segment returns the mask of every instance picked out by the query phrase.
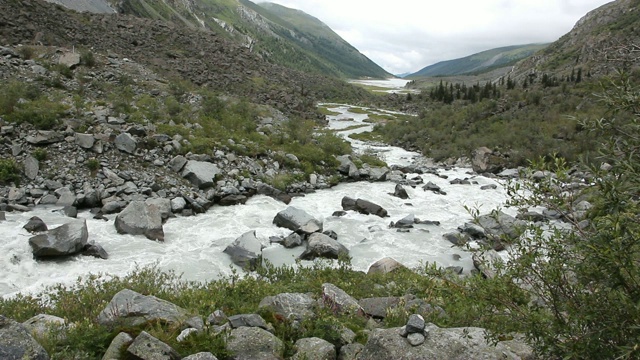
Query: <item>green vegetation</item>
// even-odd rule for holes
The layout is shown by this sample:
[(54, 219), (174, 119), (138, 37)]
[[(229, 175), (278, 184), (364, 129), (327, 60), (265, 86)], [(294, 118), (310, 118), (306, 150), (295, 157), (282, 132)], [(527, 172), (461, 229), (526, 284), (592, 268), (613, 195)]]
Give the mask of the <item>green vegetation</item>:
[(48, 156), (48, 153), (46, 149), (42, 148), (37, 148), (32, 152), (32, 156), (36, 159), (41, 162), (46, 160)]
[(8, 185), (13, 182), (14, 183), (18, 183), (20, 179), (20, 168), (18, 164), (12, 159), (0, 159), (0, 184), (4, 185)]

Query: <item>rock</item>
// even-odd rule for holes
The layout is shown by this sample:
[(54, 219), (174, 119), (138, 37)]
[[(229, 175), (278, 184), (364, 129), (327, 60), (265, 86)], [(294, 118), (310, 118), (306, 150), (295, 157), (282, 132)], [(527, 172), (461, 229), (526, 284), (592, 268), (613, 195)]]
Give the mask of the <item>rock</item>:
[(509, 240), (515, 239), (521, 235), (521, 227), (525, 225), (524, 223), (511, 216), (500, 211), (494, 211), (493, 213), (480, 216), (476, 220), (478, 225), (482, 227), (487, 237), (497, 240), (504, 236)]
[(361, 199), (356, 200), (345, 196), (342, 200), (342, 206), (343, 210), (347, 211), (352, 210), (367, 215), (371, 214), (376, 215), (383, 218), (388, 216), (386, 210), (380, 206), (369, 201)]
[(426, 191), (431, 191), (437, 194), (444, 195), (446, 195), (446, 192), (442, 191), (440, 187), (434, 183), (432, 182), (428, 182), (427, 184), (423, 186), (423, 189)]
[(176, 305), (153, 296), (146, 296), (128, 289), (124, 289), (117, 293), (98, 316), (97, 322), (103, 326), (112, 327), (116, 326), (133, 327), (149, 323), (162, 322), (171, 325), (178, 325), (188, 319), (189, 317), (186, 311)]
[(349, 252), (346, 247), (330, 237), (321, 233), (314, 233), (309, 236), (308, 241), (307, 249), (300, 255), (300, 259), (305, 260), (312, 260), (318, 257), (334, 259), (337, 259), (341, 256), (347, 256)]
[(330, 309), (335, 313), (348, 314), (364, 314), (364, 312), (358, 301), (346, 293), (346, 292), (334, 285), (329, 283), (322, 284), (322, 304)]
[(228, 318), (225, 313), (221, 310), (215, 310), (213, 313), (208, 316), (207, 320), (207, 324), (212, 325), (222, 325), (228, 322)]
[(369, 169), (368, 173), (369, 177), (369, 180), (375, 182), (380, 182), (385, 181), (390, 170), (386, 167), (374, 167)]
[(481, 190), (494, 190), (498, 188), (499, 187), (495, 184), (487, 184), (489, 185), (485, 185), (481, 186)]
[(258, 195), (265, 195), (275, 199), (284, 203), (288, 205), (292, 200), (291, 196), (269, 185), (265, 184), (259, 184), (256, 190)]
[(213, 186), (216, 176), (221, 172), (215, 164), (208, 162), (191, 160), (186, 163), (182, 171), (182, 176), (188, 180), (194, 185), (201, 189), (205, 189)]
[(39, 232), (43, 232), (48, 230), (47, 226), (39, 217), (35, 216), (33, 216), (28, 222), (28, 223), (23, 226), (24, 229), (31, 233)]
[(315, 315), (314, 309), (317, 304), (313, 297), (307, 294), (297, 293), (283, 293), (273, 296), (268, 296), (262, 299), (259, 305), (259, 308), (266, 308), (283, 317), (290, 320), (300, 320), (312, 317)]
[(291, 359), (294, 360), (336, 360), (336, 350), (335, 346), (326, 340), (315, 337), (313, 338), (304, 338), (297, 340), (294, 346), (297, 351)]
[(187, 204), (186, 200), (183, 197), (179, 196), (171, 200), (171, 209), (174, 213), (178, 213), (182, 211), (186, 206)]
[(181, 171), (184, 167), (188, 161), (184, 156), (180, 155), (178, 155), (171, 159), (168, 165), (171, 170), (177, 173)]
[(273, 224), (279, 227), (283, 227), (302, 234), (310, 234), (322, 231), (322, 223), (304, 211), (291, 206), (286, 209), (278, 213), (273, 220)]
[(241, 360), (274, 360), (283, 358), (284, 350), (284, 343), (274, 335), (263, 329), (256, 327), (242, 327), (232, 330), (226, 344), (226, 350), (232, 354), (232, 359)]
[(68, 217), (73, 218), (77, 218), (78, 212), (77, 208), (73, 206), (64, 206), (64, 207), (62, 210), (63, 214)]
[(24, 188), (20, 188), (13, 187), (9, 189), (8, 200), (10, 202), (22, 203), (24, 200), (25, 202), (26, 192)]
[(468, 243), (471, 239), (469, 235), (465, 233), (457, 232), (449, 232), (449, 233), (442, 234), (444, 238), (453, 244), (457, 246), (463, 246)]
[(114, 223), (119, 234), (144, 235), (151, 240), (164, 241), (164, 233), (162, 225), (162, 209), (156, 206), (149, 205), (142, 201), (133, 201), (123, 210), (117, 216)]
[(109, 181), (111, 181), (114, 185), (119, 186), (123, 185), (125, 182), (125, 180), (119, 176), (113, 171), (108, 168), (104, 167), (102, 170), (103, 173)]
[(234, 264), (246, 269), (254, 270), (259, 264), (262, 252), (262, 243), (257, 239), (255, 231), (249, 231), (237, 239), (223, 251), (230, 256)]
[(45, 350), (32, 336), (25, 326), (0, 314), (0, 357), (4, 360), (48, 360), (49, 356)]
[(127, 352), (143, 360), (179, 360), (181, 357), (178, 352), (166, 344), (144, 331), (142, 331), (127, 349)]
[(25, 175), (28, 179), (33, 180), (35, 180), (38, 175), (39, 169), (39, 161), (32, 156), (27, 156), (24, 162), (24, 169)]
[(169, 199), (163, 198), (150, 198), (145, 200), (146, 205), (152, 208), (156, 208), (159, 212), (161, 216), (163, 223), (172, 215), (171, 203)]
[(62, 54), (61, 54), (59, 58), (58, 59), (58, 64), (63, 65), (71, 69), (72, 69), (78, 66), (81, 62), (81, 58), (80, 53), (76, 52), (66, 52)]
[(95, 139), (93, 135), (91, 134), (75, 133), (75, 143), (80, 147), (86, 150), (92, 149), (95, 143)]
[(120, 133), (115, 139), (115, 147), (119, 150), (125, 152), (129, 154), (133, 154), (137, 147), (137, 143), (133, 136), (128, 133)]
[(37, 235), (29, 239), (29, 245), (31, 246), (34, 257), (39, 258), (55, 257), (71, 255), (81, 252), (87, 244), (88, 236), (87, 221), (83, 219), (62, 225), (49, 231), (45, 234)]
[(106, 203), (103, 206), (100, 211), (103, 214), (112, 214), (121, 212), (126, 206), (127, 208), (127, 203), (124, 201), (110, 201)]
[(0, 211), (0, 222), (5, 221), (6, 221), (6, 216), (4, 211)]
[(424, 332), (426, 324), (424, 319), (421, 315), (417, 314), (412, 314), (409, 318), (405, 328), (406, 332), (410, 334), (414, 333), (418, 333), (422, 334)]
[(459, 227), (460, 232), (467, 235), (477, 239), (486, 237), (485, 230), (485, 229), (478, 225), (473, 223), (466, 223), (461, 227)]
[(302, 245), (303, 241), (303, 238), (298, 234), (294, 232), (285, 238), (283, 239), (282, 244), (285, 248), (293, 248)]
[(352, 344), (348, 344), (341, 347), (339, 351), (338, 360), (355, 360), (364, 347), (364, 345), (359, 343), (354, 343)]
[(194, 354), (183, 358), (182, 360), (218, 360), (218, 358), (211, 353), (209, 352), (199, 352), (201, 353)]
[(387, 257), (377, 261), (369, 267), (367, 274), (374, 274), (378, 273), (385, 274), (393, 271), (399, 269), (406, 268), (405, 266), (394, 259), (389, 257)]
[(66, 187), (62, 187), (54, 191), (58, 195), (58, 199), (56, 203), (57, 206), (63, 206), (61, 207), (69, 206), (73, 206), (76, 204), (77, 198), (73, 191)]
[(375, 298), (367, 298), (359, 300), (359, 304), (362, 308), (365, 314), (374, 318), (383, 319), (387, 316), (387, 312), (394, 309), (398, 307), (402, 299), (403, 298), (397, 297), (377, 297)]
[(523, 213), (519, 213), (516, 217), (516, 219), (525, 221), (536, 222), (541, 222), (545, 220), (545, 216), (535, 211), (527, 211)]
[(53, 131), (49, 131), (39, 130), (35, 136), (30, 135), (26, 137), (26, 141), (30, 144), (38, 146), (44, 145), (48, 145), (64, 141), (64, 134)]
[(258, 314), (242, 314), (238, 315), (229, 316), (228, 320), (232, 328), (235, 329), (241, 327), (258, 327), (267, 330), (268, 328), (266, 321)]
[(349, 155), (342, 155), (335, 158), (340, 162), (340, 166), (338, 167), (338, 171), (352, 179), (357, 180), (361, 177), (358, 169), (356, 165), (352, 161)]
[(55, 316), (44, 314), (39, 314), (29, 319), (22, 323), (29, 332), (33, 335), (39, 338), (42, 338), (46, 336), (53, 330), (58, 330), (63, 329), (66, 325), (66, 320), (62, 318)]
[(494, 250), (488, 250), (486, 251), (473, 253), (472, 257), (473, 263), (476, 269), (486, 278), (492, 278), (496, 276), (495, 268), (495, 264), (503, 262), (503, 261), (499, 254)]
[(493, 346), (485, 336), (485, 330), (480, 328), (454, 328), (446, 329), (430, 324), (426, 329), (428, 334), (423, 344), (413, 346), (407, 339), (400, 336), (400, 328), (376, 329), (372, 331), (364, 348), (357, 356), (356, 360), (376, 360), (380, 359), (411, 360), (417, 359), (430, 360), (450, 359), (455, 360), (480, 359), (487, 360), (501, 360), (532, 359), (532, 349), (523, 343), (515, 343), (502, 341)]
[(415, 347), (421, 345), (425, 342), (426, 338), (422, 333), (411, 333), (407, 336), (407, 340), (410, 345)]
[(496, 174), (503, 170), (505, 166), (506, 162), (504, 158), (495, 153), (491, 150), (485, 147), (480, 147), (472, 152), (472, 168), (474, 172), (479, 173), (492, 173)]
[(245, 204), (248, 199), (246, 196), (242, 195), (229, 195), (225, 197), (224, 197), (219, 201), (219, 205), (222, 206), (231, 206), (241, 204)]
[(105, 353), (102, 358), (102, 360), (113, 360), (120, 359), (122, 351), (126, 348), (132, 343), (134, 339), (128, 334), (124, 332), (120, 332), (111, 342)]
[(409, 199), (409, 196), (406, 190), (400, 184), (396, 184), (394, 192), (392, 195), (392, 196), (397, 197), (401, 199)]
[(394, 228), (403, 229), (413, 228), (413, 226), (415, 222), (415, 215), (411, 214), (399, 220), (395, 223), (391, 221), (390, 227)]
[(82, 252), (82, 255), (87, 256), (91, 256), (102, 259), (107, 260), (109, 256), (105, 249), (101, 246), (96, 244), (91, 244), (86, 246)]
[(332, 213), (332, 216), (335, 217), (342, 217), (347, 215), (347, 212), (342, 210), (338, 211), (336, 211)]

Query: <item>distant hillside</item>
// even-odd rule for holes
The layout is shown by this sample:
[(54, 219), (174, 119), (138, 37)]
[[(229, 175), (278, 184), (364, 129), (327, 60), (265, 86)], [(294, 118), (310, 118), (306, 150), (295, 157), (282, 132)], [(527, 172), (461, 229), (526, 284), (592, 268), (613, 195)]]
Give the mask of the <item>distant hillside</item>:
[(540, 72), (552, 74), (559, 76), (567, 75), (576, 69), (582, 69), (584, 73), (596, 76), (609, 74), (617, 69), (632, 69), (640, 65), (640, 9), (640, 0), (617, 0), (602, 6), (588, 13), (578, 21), (572, 30), (541, 52), (532, 57), (521, 62), (515, 67), (513, 78), (519, 78)]
[[(319, 20), (301, 11), (270, 3), (256, 4), (247, 0), (171, 0), (163, 1), (141, 0), (108, 0), (119, 13), (134, 15), (140, 17), (174, 22), (192, 28), (207, 29), (237, 42), (259, 56), (264, 60), (298, 70), (343, 78), (385, 78), (391, 75), (362, 54)], [(86, 1), (103, 2), (106, 0), (83, 0)], [(58, 2), (70, 0), (49, 0)]]
[(428, 66), (404, 78), (415, 79), (423, 77), (445, 76), (471, 74), (489, 71), (496, 68), (513, 65), (517, 62), (548, 46), (548, 44), (529, 44), (504, 47), (488, 50), (465, 57), (441, 62)]

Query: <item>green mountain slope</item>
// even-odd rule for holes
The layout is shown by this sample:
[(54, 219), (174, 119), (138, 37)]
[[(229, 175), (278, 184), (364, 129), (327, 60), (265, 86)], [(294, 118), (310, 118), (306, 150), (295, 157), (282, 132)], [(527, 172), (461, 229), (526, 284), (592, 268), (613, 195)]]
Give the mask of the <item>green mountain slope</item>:
[(525, 45), (520, 45), (504, 47), (488, 50), (465, 57), (441, 62), (428, 66), (415, 73), (406, 76), (406, 78), (415, 79), (423, 77), (470, 74), (485, 72), (499, 67), (503, 67), (512, 65), (519, 61), (548, 46), (548, 44), (529, 44)]
[(302, 71), (322, 74), (344, 78), (384, 78), (392, 76), (377, 65), (344, 40), (321, 21), (301, 11), (290, 9), (276, 4), (264, 3), (259, 5), (247, 0), (169, 0), (165, 1), (137, 0), (122, 1), (110, 0), (120, 13), (130, 14), (140, 17), (170, 21), (191, 27), (207, 29), (239, 42), (266, 61)]

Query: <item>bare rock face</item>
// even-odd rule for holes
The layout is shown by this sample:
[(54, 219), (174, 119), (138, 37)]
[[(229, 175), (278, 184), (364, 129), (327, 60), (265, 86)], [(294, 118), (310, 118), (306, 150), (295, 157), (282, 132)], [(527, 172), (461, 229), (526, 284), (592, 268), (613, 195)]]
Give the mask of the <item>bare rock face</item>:
[(164, 241), (163, 220), (162, 215), (164, 210), (157, 206), (150, 205), (143, 201), (133, 201), (123, 210), (117, 216), (114, 223), (119, 234), (144, 235), (149, 239), (152, 240)]
[(30, 238), (29, 243), (32, 249), (33, 255), (37, 258), (48, 258), (72, 255), (80, 252), (84, 249), (88, 242), (88, 231), (85, 219), (62, 225), (43, 234), (40, 234)]
[(117, 325), (128, 326), (136, 326), (152, 322), (161, 321), (168, 324), (178, 324), (187, 320), (189, 317), (186, 311), (176, 305), (153, 296), (146, 296), (128, 289), (124, 289), (116, 294), (105, 308), (101, 312), (98, 316), (97, 320), (99, 324), (106, 326), (113, 326)]
[(0, 315), (0, 358), (4, 360), (21, 360), (25, 359), (36, 360), (48, 360), (50, 357), (42, 346), (34, 339), (25, 326), (13, 320)]

